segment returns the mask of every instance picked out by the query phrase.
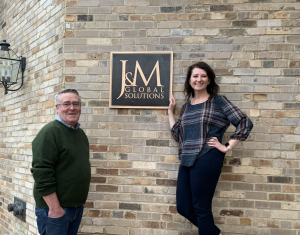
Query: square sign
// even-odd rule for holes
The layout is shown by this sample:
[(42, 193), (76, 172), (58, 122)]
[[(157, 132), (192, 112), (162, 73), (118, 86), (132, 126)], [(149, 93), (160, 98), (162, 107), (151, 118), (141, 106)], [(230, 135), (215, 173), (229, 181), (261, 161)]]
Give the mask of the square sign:
[(110, 73), (110, 90), (109, 107), (114, 108), (128, 108), (151, 109), (167, 109), (169, 104), (169, 99), (172, 93), (173, 58), (173, 52), (111, 52)]

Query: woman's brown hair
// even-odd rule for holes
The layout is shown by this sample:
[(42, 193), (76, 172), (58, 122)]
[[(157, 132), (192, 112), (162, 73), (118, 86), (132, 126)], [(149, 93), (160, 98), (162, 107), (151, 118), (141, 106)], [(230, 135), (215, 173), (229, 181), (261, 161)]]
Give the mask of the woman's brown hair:
[(196, 68), (202, 69), (206, 71), (207, 75), (210, 80), (210, 82), (207, 87), (207, 91), (210, 95), (210, 98), (215, 97), (216, 97), (219, 91), (219, 86), (216, 84), (215, 79), (216, 78), (215, 74), (213, 70), (209, 65), (204, 62), (198, 62), (194, 64), (190, 66), (189, 66), (185, 82), (184, 87), (184, 91), (187, 102), (190, 98), (190, 97), (194, 97), (194, 91), (189, 82), (192, 74), (193, 69)]

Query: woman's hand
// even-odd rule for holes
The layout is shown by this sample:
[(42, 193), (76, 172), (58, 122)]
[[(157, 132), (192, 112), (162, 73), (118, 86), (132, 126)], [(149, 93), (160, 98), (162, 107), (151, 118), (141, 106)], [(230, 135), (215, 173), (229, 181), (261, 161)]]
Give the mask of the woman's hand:
[(169, 98), (169, 103), (168, 112), (172, 112), (172, 114), (175, 108), (176, 102), (173, 95), (172, 96), (170, 100)]
[(173, 94), (170, 100), (169, 98), (169, 101), (168, 114), (170, 127), (172, 130), (172, 128), (175, 123), (174, 112), (173, 114), (175, 107), (176, 103)]
[(226, 146), (221, 144), (216, 137), (212, 137), (207, 143), (210, 147), (214, 147), (221, 151), (221, 152), (225, 153), (229, 151), (229, 150)]

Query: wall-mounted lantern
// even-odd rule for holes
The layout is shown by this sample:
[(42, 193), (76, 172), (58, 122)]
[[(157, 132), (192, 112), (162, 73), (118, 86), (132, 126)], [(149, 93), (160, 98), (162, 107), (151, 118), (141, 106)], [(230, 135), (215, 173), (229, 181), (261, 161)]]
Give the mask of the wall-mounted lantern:
[[(26, 65), (26, 58), (21, 56), (19, 58), (14, 51), (9, 48), (10, 44), (5, 41), (7, 40), (3, 40), (3, 42), (0, 42), (0, 48), (1, 46), (0, 53), (0, 84), (2, 84), (4, 88), (6, 94), (10, 91), (16, 91), (20, 89), (22, 87), (23, 83), (24, 76), (24, 72)], [(8, 89), (13, 85), (17, 84), (20, 83), (20, 86), (16, 89)], [(18, 82), (19, 72), (21, 68), (21, 80), (22, 81)]]

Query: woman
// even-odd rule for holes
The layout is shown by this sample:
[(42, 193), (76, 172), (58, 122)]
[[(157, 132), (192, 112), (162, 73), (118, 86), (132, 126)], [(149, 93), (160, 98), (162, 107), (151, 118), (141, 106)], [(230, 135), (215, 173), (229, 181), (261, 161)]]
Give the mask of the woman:
[[(175, 140), (179, 142), (179, 158), (181, 162), (178, 176), (176, 197), (178, 213), (185, 217), (193, 224), (198, 227), (199, 235), (220, 235), (220, 230), (214, 223), (211, 206), (214, 193), (221, 171), (225, 154), (240, 142), (246, 140), (253, 126), (251, 120), (225, 97), (218, 94), (219, 88), (215, 81), (215, 74), (211, 67), (202, 61), (189, 66), (185, 83), (184, 90), (187, 102), (182, 107), (179, 119), (176, 124), (173, 113), (176, 103), (173, 95), (170, 101), (168, 111), (171, 132)], [(230, 141), (224, 145), (221, 144), (223, 135), (231, 122), (236, 128), (234, 134), (230, 136)]]

